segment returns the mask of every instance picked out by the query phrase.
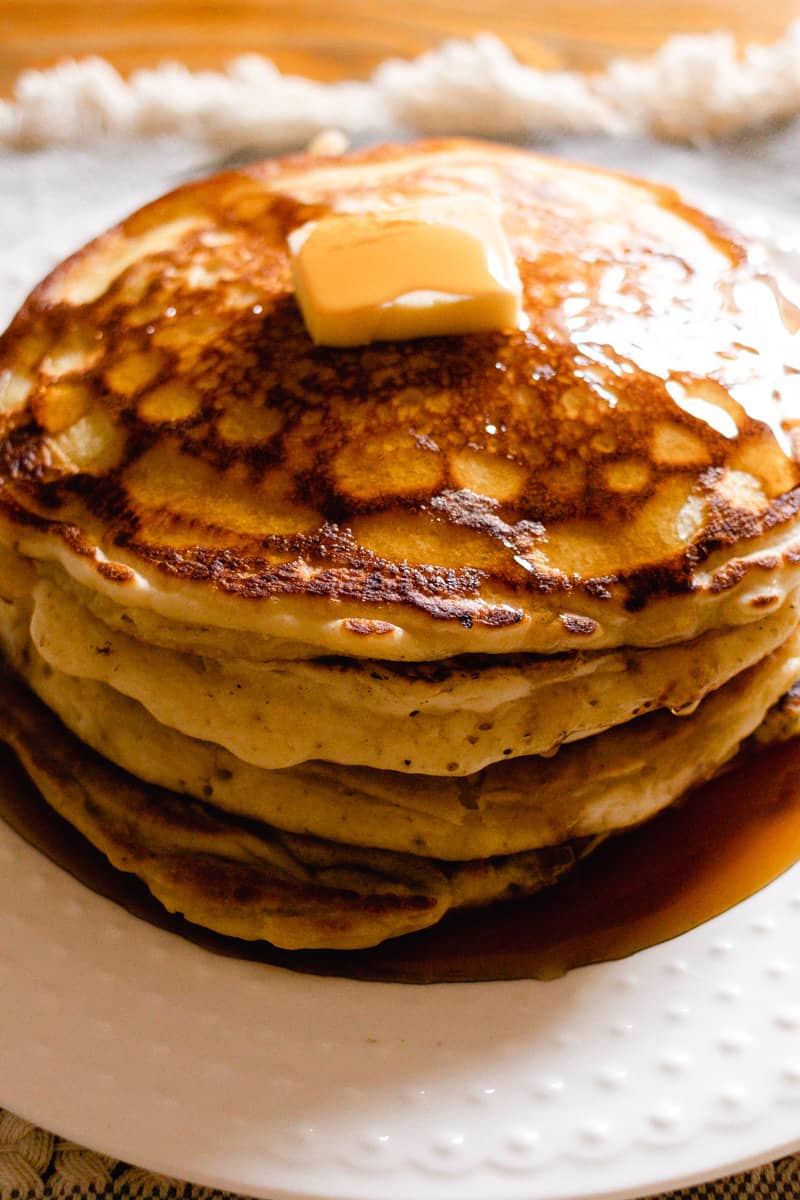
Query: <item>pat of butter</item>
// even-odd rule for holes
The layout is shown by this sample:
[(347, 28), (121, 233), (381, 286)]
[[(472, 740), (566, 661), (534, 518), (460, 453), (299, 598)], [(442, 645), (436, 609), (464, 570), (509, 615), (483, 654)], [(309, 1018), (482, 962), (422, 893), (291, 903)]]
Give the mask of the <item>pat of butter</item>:
[(521, 305), (522, 285), (495, 205), (482, 196), (428, 198), (415, 204), (365, 213), (334, 214), (306, 224), (291, 233), (288, 240), (296, 296), (308, 331), (316, 344), (345, 347), (377, 341), (528, 328)]

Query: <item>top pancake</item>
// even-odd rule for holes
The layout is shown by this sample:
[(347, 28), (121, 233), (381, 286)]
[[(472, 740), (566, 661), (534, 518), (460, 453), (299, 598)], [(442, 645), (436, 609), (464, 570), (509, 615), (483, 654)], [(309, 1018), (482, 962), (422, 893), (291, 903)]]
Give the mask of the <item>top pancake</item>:
[[(69, 259), (35, 290), (0, 342), (0, 538), (32, 558), (57, 559), (77, 580), (123, 605), (145, 606), (165, 619), (256, 632), (270, 645), (387, 658), (431, 659), (465, 652), (498, 653), (657, 644), (758, 618), (799, 582), (800, 362), (795, 316), (742, 242), (664, 188), (498, 146), (462, 140), (378, 149), (340, 159), (291, 157), (187, 186), (146, 207)], [(529, 331), (416, 340), (344, 350), (313, 346), (293, 297), (285, 239), (292, 228), (329, 211), (372, 210), (452, 191), (496, 195), (523, 284)]]

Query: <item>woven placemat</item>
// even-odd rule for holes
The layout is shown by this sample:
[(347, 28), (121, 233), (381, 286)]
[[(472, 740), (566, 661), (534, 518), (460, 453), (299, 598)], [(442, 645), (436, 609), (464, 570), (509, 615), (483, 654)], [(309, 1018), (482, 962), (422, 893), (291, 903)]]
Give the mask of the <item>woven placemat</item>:
[[(0, 1200), (30, 1200), (53, 1197), (96, 1197), (100, 1200), (134, 1197), (138, 1200), (216, 1200), (233, 1195), (165, 1177), (91, 1151), (45, 1131), (0, 1108)], [(665, 1194), (660, 1200), (796, 1200), (800, 1195), (800, 1155), (784, 1158), (755, 1170), (735, 1175), (713, 1182)]]

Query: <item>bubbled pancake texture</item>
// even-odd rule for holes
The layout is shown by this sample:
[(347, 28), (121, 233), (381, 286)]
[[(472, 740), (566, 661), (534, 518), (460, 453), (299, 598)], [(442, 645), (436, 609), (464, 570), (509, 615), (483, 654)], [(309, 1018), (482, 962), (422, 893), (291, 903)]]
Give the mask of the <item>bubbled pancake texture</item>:
[[(166, 906), (220, 931), (295, 946), (360, 947), (434, 923), (449, 909), (546, 887), (604, 838), (650, 817), (729, 761), (799, 674), (800, 478), (795, 449), (800, 387), (796, 318), (752, 250), (666, 189), (496, 146), (450, 141), (376, 150), (338, 160), (293, 158), (215, 177), (158, 200), (78, 253), (37, 288), (0, 342), (0, 644), (8, 664), (38, 697), (7, 704), (0, 726), (51, 803), (122, 868), (139, 874)], [(522, 278), (530, 330), (336, 349), (313, 347), (291, 292), (285, 237), (292, 228), (328, 212), (368, 210), (452, 191), (494, 195)]]
[[(5, 370), (0, 496), (5, 531), (38, 557), (56, 557), (92, 587), (162, 611), (359, 656), (428, 660), (470, 651), (554, 650), (675, 640), (754, 616), (750, 583), (784, 588), (794, 573), (798, 470), (791, 445), (800, 383), (797, 352), (773, 287), (737, 240), (666, 190), (500, 147), (450, 143), (379, 150), (338, 163), (304, 159), (261, 166), (191, 185), (149, 206), (75, 256), (37, 289), (0, 344), (0, 370)], [(331, 211), (368, 209), (453, 189), (495, 195), (521, 275), (530, 332), (390, 343), (346, 351), (312, 347), (293, 298), (284, 236), (299, 223)]]

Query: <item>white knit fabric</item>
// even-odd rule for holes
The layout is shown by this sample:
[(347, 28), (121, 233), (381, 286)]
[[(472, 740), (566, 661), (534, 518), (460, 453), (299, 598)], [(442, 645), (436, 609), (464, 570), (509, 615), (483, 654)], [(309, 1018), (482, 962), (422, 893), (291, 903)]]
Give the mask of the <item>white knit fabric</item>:
[(800, 24), (798, 20), (771, 46), (751, 46), (739, 56), (733, 37), (726, 33), (673, 37), (649, 58), (613, 60), (603, 72), (545, 71), (521, 64), (498, 37), (490, 33), (448, 42), (412, 61), (390, 60), (381, 64), (367, 82), (322, 83), (283, 74), (266, 58), (253, 54), (235, 59), (224, 72), (192, 72), (175, 62), (136, 72), (126, 81), (102, 58), (68, 61), (46, 71), (26, 71), (19, 77), (11, 100), (0, 103), (0, 146), (17, 147), (88, 143), (106, 132), (125, 138), (179, 133), (230, 150), (257, 144), (269, 152), (300, 143), (332, 125), (356, 137), (391, 127), (426, 133), (469, 132), (502, 138), (555, 133), (649, 134), (670, 139), (691, 140), (749, 128), (800, 113)]

